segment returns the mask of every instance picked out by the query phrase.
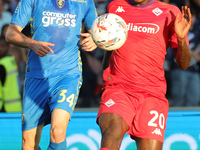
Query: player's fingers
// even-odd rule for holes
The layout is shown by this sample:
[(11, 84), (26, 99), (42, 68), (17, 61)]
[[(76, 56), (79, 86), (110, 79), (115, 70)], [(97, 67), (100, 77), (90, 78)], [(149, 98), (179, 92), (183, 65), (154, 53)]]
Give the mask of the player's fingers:
[(186, 5), (184, 8), (184, 17), (187, 18), (188, 18), (189, 14), (188, 13), (188, 9)]
[[(55, 46), (55, 44), (49, 43), (47, 44), (47, 49), (49, 52), (53, 54), (54, 52), (50, 47), (52, 47)], [(49, 46), (51, 46), (49, 47)]]
[(81, 48), (85, 51), (90, 52), (94, 50), (92, 47), (88, 48), (87, 46), (87, 48), (85, 47)]
[(38, 53), (37, 54), (38, 56), (43, 57), (44, 57), (42, 54)]
[(45, 56), (46, 55), (45, 52), (42, 51), (42, 48), (40, 48), (36, 50), (31, 49), (35, 52), (35, 54), (41, 57)]
[(49, 52), (53, 54), (54, 52), (51, 48), (47, 47), (46, 46), (44, 50), (43, 50), (47, 55)]
[(54, 51), (50, 48), (49, 47), (49, 52), (53, 54), (54, 54)]
[(55, 46), (55, 44), (49, 43), (48, 42), (48, 46), (52, 46), (51, 47)]
[(95, 45), (96, 45), (92, 39), (90, 38), (85, 38), (87, 39), (83, 39), (85, 40), (83, 45), (86, 46), (91, 47)]
[(83, 45), (89, 42), (91, 40), (88, 38), (86, 38), (82, 40), (80, 44), (81, 45)]
[(38, 50), (35, 54), (41, 57), (47, 56), (46, 55), (46, 53), (42, 52), (44, 51)]
[(184, 16), (185, 12), (185, 7), (183, 5), (181, 8), (182, 16)]
[(51, 48), (45, 45), (43, 45), (39, 50), (40, 52), (44, 54), (48, 54), (50, 51), (53, 55), (54, 52)]
[(39, 51), (38, 54), (38, 56), (43, 57), (47, 55), (47, 54), (41, 51)]
[(192, 17), (191, 12), (189, 7), (187, 10), (189, 22), (192, 23)]
[(88, 37), (91, 36), (90, 33), (81, 33), (80, 36), (84, 37)]
[(93, 43), (87, 43), (83, 45), (82, 49), (86, 51), (92, 51), (96, 49), (97, 47), (97, 45)]
[(51, 48), (45, 43), (44, 45), (43, 43), (37, 52), (38, 53), (42, 55), (42, 56), (46, 56), (51, 50)]
[(49, 52), (48, 50), (42, 47), (42, 48), (39, 49), (38, 53), (42, 55), (42, 56), (46, 56)]

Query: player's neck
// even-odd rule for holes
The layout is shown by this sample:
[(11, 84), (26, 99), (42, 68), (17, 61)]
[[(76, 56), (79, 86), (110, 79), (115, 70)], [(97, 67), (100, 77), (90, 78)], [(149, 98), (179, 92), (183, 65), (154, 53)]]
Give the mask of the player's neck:
[(132, 0), (133, 4), (133, 5), (140, 6), (148, 3), (153, 0)]

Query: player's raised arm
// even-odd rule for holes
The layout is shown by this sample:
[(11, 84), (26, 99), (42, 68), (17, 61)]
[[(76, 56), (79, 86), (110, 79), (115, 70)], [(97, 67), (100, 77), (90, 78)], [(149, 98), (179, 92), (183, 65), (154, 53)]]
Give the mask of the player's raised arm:
[(191, 18), (191, 13), (189, 8), (186, 7), (188, 6), (183, 6), (182, 9), (182, 17), (180, 21), (179, 20), (179, 13), (176, 17), (175, 22), (175, 31), (177, 35), (178, 41), (178, 50), (174, 53), (175, 55), (176, 61), (178, 65), (181, 69), (186, 70), (190, 65), (191, 56), (189, 48), (186, 42), (186, 37), (189, 30), (191, 26), (192, 19)]
[(7, 42), (17, 46), (25, 48), (29, 48), (35, 52), (35, 54), (36, 54), (41, 57), (46, 56), (49, 52), (54, 53), (50, 46), (54, 46), (54, 44), (46, 42), (41, 41), (37, 41), (28, 37), (21, 33), (21, 30), (22, 32), (23, 28), (17, 25), (11, 24), (10, 24), (8, 29), (6, 33), (6, 40)]

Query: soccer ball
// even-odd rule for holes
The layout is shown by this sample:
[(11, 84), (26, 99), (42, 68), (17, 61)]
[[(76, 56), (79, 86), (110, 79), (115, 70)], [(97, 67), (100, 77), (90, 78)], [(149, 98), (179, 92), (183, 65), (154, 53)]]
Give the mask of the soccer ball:
[(127, 38), (128, 31), (127, 29), (126, 22), (119, 16), (115, 14), (109, 13), (107, 13), (100, 16), (93, 22), (91, 30), (91, 34), (94, 41), (97, 45), (100, 48), (109, 51), (115, 50), (121, 47), (125, 42)]

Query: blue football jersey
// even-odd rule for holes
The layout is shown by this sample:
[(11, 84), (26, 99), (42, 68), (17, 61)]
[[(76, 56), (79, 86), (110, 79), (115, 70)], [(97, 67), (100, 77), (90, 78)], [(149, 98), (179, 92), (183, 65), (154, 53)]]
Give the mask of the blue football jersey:
[(93, 0), (21, 0), (18, 5), (12, 18), (11, 23), (18, 25), (24, 28), (29, 22), (31, 26), (31, 30), (32, 38), (38, 41), (42, 41), (49, 42), (55, 44), (55, 46), (50, 48), (53, 48), (54, 54), (49, 53), (46, 57), (40, 57), (35, 54), (32, 50), (30, 50), (27, 61), (26, 74), (27, 77), (41, 78), (45, 78), (55, 76), (74, 73), (82, 74), (82, 63), (80, 55), (79, 46), (79, 37), (81, 30), (82, 22), (86, 28), (90, 29), (94, 20), (96, 19), (97, 15), (95, 7)]

